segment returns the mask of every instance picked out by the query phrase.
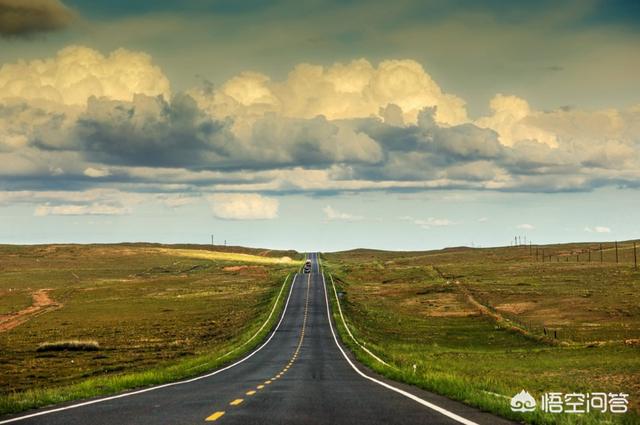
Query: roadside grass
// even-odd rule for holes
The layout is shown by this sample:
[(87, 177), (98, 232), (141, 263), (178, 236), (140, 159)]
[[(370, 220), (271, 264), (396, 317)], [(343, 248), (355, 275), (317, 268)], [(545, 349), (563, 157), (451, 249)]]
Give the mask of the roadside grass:
[[(637, 346), (628, 344), (614, 326), (602, 326), (606, 331), (602, 336), (609, 342), (601, 345), (587, 344), (568, 339), (564, 344), (552, 345), (500, 325), (491, 317), (480, 313), (466, 298), (461, 288), (466, 288), (469, 281), (475, 282), (471, 290), (479, 291), (500, 305), (503, 297), (527, 297), (512, 291), (529, 287), (507, 282), (508, 278), (502, 278), (502, 285), (489, 284), (490, 275), (497, 275), (501, 263), (507, 274), (521, 278), (514, 270), (527, 268), (510, 257), (510, 252), (456, 252), (394, 253), (359, 250), (354, 252), (324, 254), (326, 272), (333, 273), (343, 312), (351, 331), (360, 343), (397, 369), (386, 367), (366, 353), (350, 340), (339, 317), (328, 276), (327, 283), (333, 306), (333, 315), (343, 341), (361, 362), (387, 377), (412, 384), (514, 420), (535, 424), (561, 424), (640, 423), (637, 398), (640, 394), (640, 358)], [(623, 415), (603, 414), (573, 415), (569, 414), (513, 413), (509, 406), (509, 398), (524, 388), (540, 400), (541, 393), (555, 391), (564, 393), (598, 391), (629, 393), (631, 412)], [(544, 270), (545, 281), (553, 289), (556, 279), (562, 279), (565, 293), (571, 294), (566, 282), (572, 282), (574, 291), (596, 290), (602, 284), (589, 272), (580, 273), (580, 279), (571, 281), (565, 269)], [(539, 303), (545, 307), (549, 301), (541, 297)], [(558, 294), (549, 290), (547, 296), (551, 298)], [(621, 276), (610, 269), (605, 274)], [(487, 279), (482, 285), (476, 282), (482, 278)], [(631, 278), (625, 285), (634, 285)], [(512, 292), (504, 291), (508, 284)]]
[[(46, 287), (55, 300), (63, 304), (62, 308), (36, 317), (11, 330), (0, 333), (1, 369), (0, 378), (0, 414), (8, 414), (48, 405), (121, 392), (196, 376), (220, 367), (240, 357), (259, 345), (271, 331), (282, 310), (297, 262), (246, 265), (240, 261), (196, 259), (150, 252), (137, 246), (74, 246), (0, 247), (0, 288), (30, 291)], [(38, 351), (37, 346), (48, 341), (83, 340), (89, 335), (99, 343), (98, 351)], [(268, 323), (264, 325), (282, 288), (282, 294)]]

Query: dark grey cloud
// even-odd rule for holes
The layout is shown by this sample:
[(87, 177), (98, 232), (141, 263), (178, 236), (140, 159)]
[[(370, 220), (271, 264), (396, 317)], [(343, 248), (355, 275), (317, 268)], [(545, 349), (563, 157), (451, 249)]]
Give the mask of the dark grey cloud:
[[(177, 94), (170, 100), (157, 96), (136, 95), (131, 101), (117, 101), (92, 97), (84, 110), (38, 107), (24, 103), (0, 104), (0, 160), (6, 166), (0, 172), (0, 188), (80, 190), (95, 187), (115, 187), (133, 191), (156, 190), (187, 191), (214, 185), (253, 185), (265, 191), (288, 192), (305, 191), (316, 192), (340, 190), (342, 181), (346, 191), (354, 181), (364, 182), (354, 190), (373, 190), (378, 186), (389, 190), (476, 189), (533, 192), (583, 191), (609, 184), (628, 187), (637, 187), (640, 141), (632, 138), (596, 142), (579, 138), (558, 139), (558, 147), (553, 148), (535, 140), (521, 140), (510, 146), (500, 145), (497, 133), (470, 123), (450, 126), (438, 124), (434, 119), (436, 109), (424, 108), (416, 124), (405, 125), (388, 117), (330, 121), (321, 116), (310, 119), (284, 117), (273, 113), (237, 122), (229, 118), (219, 120), (202, 110), (188, 94)], [(329, 187), (297, 185), (285, 172), (297, 169), (331, 172), (326, 179)]]
[(115, 101), (93, 97), (89, 99), (86, 112), (79, 117), (75, 131), (78, 146), (89, 160), (108, 164), (133, 166), (202, 168), (230, 155), (233, 141), (227, 122), (214, 120), (203, 113), (189, 95), (180, 94), (174, 97), (170, 103), (161, 96), (156, 97), (136, 95), (132, 102)]
[(68, 27), (76, 19), (76, 14), (62, 3), (58, 0), (0, 0), (0, 36), (5, 37), (27, 37), (35, 34), (49, 32), (59, 30)]
[(340, 127), (322, 117), (311, 119), (284, 118), (270, 113), (255, 121), (248, 137), (236, 137), (231, 130), (233, 123), (231, 119), (219, 121), (203, 112), (189, 95), (179, 93), (170, 102), (161, 97), (138, 95), (130, 102), (93, 98), (89, 99), (87, 109), (79, 118), (72, 138), (75, 142), (74, 148), (82, 151), (88, 160), (114, 165), (157, 167), (176, 167), (194, 170), (260, 170), (298, 166), (314, 168), (325, 167), (337, 162), (374, 162), (380, 159), (379, 145), (364, 135)]
[(596, 141), (579, 139), (559, 140), (559, 146), (554, 148), (534, 140), (520, 140), (512, 146), (505, 146), (499, 143), (498, 134), (470, 123), (453, 126), (441, 126), (434, 121), (434, 108), (425, 108), (420, 114), (416, 125), (394, 126), (377, 119), (353, 120), (352, 125), (378, 142), (383, 148), (384, 160), (375, 165), (359, 164), (351, 167), (352, 172), (343, 178), (378, 181), (417, 182), (416, 187), (421, 188), (421, 183), (440, 182), (435, 185), (440, 188), (484, 189), (531, 192), (557, 192), (590, 190), (603, 186), (607, 180), (612, 185), (631, 187), (638, 177), (634, 169), (639, 164), (639, 143), (616, 141)]
[(452, 126), (440, 126), (436, 124), (435, 119), (436, 107), (424, 108), (419, 114), (417, 125), (399, 127), (383, 123), (377, 119), (361, 120), (358, 128), (380, 143), (389, 152), (397, 151), (414, 152), (429, 152), (440, 158), (444, 163), (497, 158), (503, 154), (503, 146), (499, 143), (497, 134), (492, 130), (480, 128), (472, 124), (464, 124)]
[[(369, 136), (383, 147), (384, 160), (380, 164), (356, 166), (357, 174), (360, 178), (376, 180), (428, 180), (447, 177), (447, 167), (462, 167), (466, 164), (481, 161), (499, 162), (505, 157), (506, 149), (498, 142), (498, 136), (494, 131), (480, 128), (472, 124), (465, 124), (453, 126), (439, 126), (435, 121), (436, 108), (425, 108), (419, 115), (417, 124), (400, 127), (388, 124), (377, 119), (355, 120), (355, 127)], [(479, 171), (477, 169), (472, 180), (478, 180)], [(484, 170), (483, 175), (495, 175)], [(458, 170), (455, 174), (459, 176), (464, 174)]]
[(321, 116), (310, 119), (290, 118), (283, 117), (273, 114), (267, 114), (253, 125), (252, 135), (250, 139), (243, 141), (246, 145), (245, 150), (249, 157), (258, 162), (266, 161), (275, 165), (286, 166), (300, 166), (313, 168), (324, 167), (337, 163), (378, 163), (382, 158), (382, 152), (378, 143), (362, 132), (332, 122)]

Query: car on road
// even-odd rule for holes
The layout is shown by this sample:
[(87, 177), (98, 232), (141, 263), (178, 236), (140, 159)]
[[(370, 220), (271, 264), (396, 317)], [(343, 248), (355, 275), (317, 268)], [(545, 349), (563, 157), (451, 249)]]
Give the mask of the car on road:
[(311, 269), (311, 262), (310, 260), (306, 260), (305, 264), (303, 269), (304, 273), (310, 273)]

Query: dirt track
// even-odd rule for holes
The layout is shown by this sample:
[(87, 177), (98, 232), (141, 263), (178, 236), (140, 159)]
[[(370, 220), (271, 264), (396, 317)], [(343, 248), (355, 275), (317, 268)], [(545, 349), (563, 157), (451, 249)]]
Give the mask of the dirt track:
[(0, 333), (14, 328), (34, 317), (45, 312), (55, 310), (63, 306), (59, 303), (58, 303), (51, 299), (48, 292), (52, 289), (40, 289), (32, 293), (32, 297), (33, 301), (32, 305), (15, 313), (0, 315)]

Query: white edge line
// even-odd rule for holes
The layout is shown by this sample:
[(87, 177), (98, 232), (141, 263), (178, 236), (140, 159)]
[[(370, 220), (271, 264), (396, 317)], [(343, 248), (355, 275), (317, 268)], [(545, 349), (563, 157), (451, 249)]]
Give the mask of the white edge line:
[(347, 324), (342, 311), (339, 298), (338, 297), (334, 281), (331, 274), (329, 274), (331, 281), (333, 290), (338, 308), (338, 310), (344, 326), (352, 340), (362, 349), (366, 352), (372, 357), (379, 362), (390, 368), (399, 370), (393, 366), (389, 364), (379, 357), (372, 352), (364, 346), (355, 338)]
[(420, 398), (406, 391), (402, 390), (384, 382), (369, 376), (365, 374), (358, 369), (347, 355), (339, 343), (335, 332), (333, 326), (331, 318), (327, 291), (324, 273), (321, 273), (324, 289), (327, 312), (330, 329), (334, 339), (334, 341), (345, 359), (349, 364), (358, 374), (364, 378), (413, 400), (420, 404), (438, 412), (460, 423), (467, 425), (479, 425), (475, 422), (471, 421), (445, 409), (441, 407)]
[(506, 399), (510, 399), (512, 398), (504, 395), (489, 391), (481, 390), (482, 392), (493, 396), (502, 398)]
[(219, 359), (223, 358), (245, 346), (258, 336), (258, 335), (264, 328), (266, 326), (273, 315), (278, 304), (281, 295), (288, 280), (290, 273), (286, 276), (284, 283), (282, 285), (271, 311), (268, 317), (262, 325), (251, 338), (246, 341), (242, 344), (236, 347), (218, 358)]
[(298, 274), (296, 273), (293, 278), (289, 293), (280, 319), (274, 330), (266, 341), (262, 345), (245, 357), (225, 367), (210, 373), (185, 380), (159, 385), (135, 391), (102, 398), (88, 401), (63, 407), (48, 410), (17, 417), (2, 421), (0, 421), (0, 424), (4, 424), (53, 413), (85, 406), (144, 393), (168, 387), (189, 383), (210, 377), (234, 367), (244, 362), (253, 356), (266, 346), (275, 335), (281, 324), (285, 316), (290, 299)]

